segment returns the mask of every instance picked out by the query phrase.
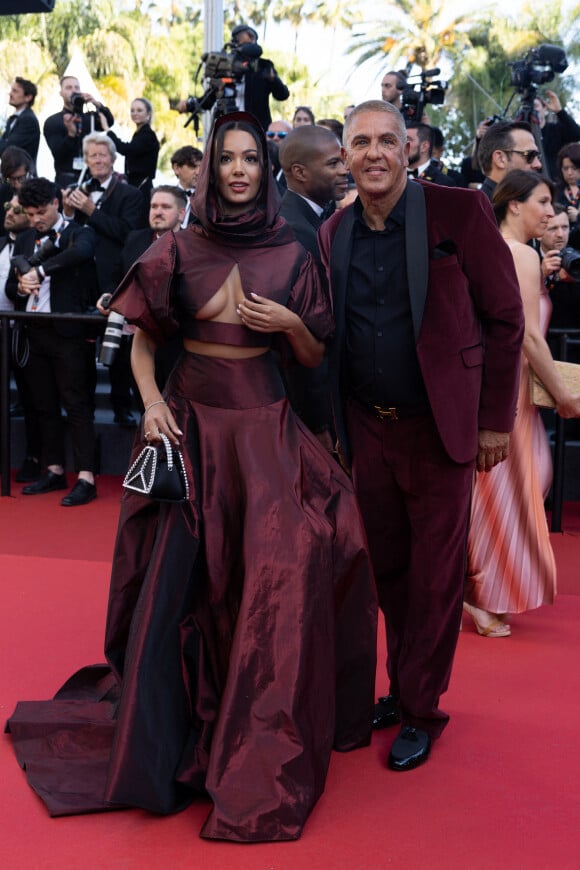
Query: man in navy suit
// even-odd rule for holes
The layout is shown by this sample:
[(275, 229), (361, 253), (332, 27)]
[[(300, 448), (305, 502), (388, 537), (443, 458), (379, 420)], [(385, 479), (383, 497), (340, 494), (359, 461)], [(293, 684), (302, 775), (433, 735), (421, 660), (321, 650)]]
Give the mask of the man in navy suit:
[(388, 102), (370, 101), (357, 106), (346, 121), (344, 135), (346, 161), (358, 188), (358, 200), (325, 221), (319, 233), (322, 258), (329, 276), (336, 325), (330, 363), (339, 451), (345, 463), (350, 463), (369, 542), (380, 603), (386, 620), (390, 693), (375, 706), (375, 727), (403, 722), (390, 751), (388, 766), (397, 771), (410, 770), (428, 759), (432, 739), (439, 736), (450, 718), (439, 706), (440, 695), (447, 689), (460, 625), (470, 499), (474, 468), (488, 470), (507, 457), (516, 408), (523, 329), (522, 305), (511, 253), (500, 235), (488, 201), (482, 193), (407, 179), (409, 144), (402, 114)]
[(16, 77), (11, 87), (9, 97), (9, 104), (14, 107), (15, 112), (8, 120), (3, 134), (0, 138), (0, 156), (8, 146), (13, 145), (21, 148), (27, 152), (35, 163), (38, 152), (40, 136), (40, 127), (36, 116), (32, 109), (37, 93), (36, 85), (21, 77)]

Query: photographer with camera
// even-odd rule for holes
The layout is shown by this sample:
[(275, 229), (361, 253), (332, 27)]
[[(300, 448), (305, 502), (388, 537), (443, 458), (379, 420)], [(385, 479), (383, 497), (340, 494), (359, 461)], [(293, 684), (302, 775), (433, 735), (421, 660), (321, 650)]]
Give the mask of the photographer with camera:
[(543, 151), (545, 160), (544, 171), (553, 181), (558, 182), (559, 176), (557, 157), (560, 150), (563, 146), (580, 140), (580, 127), (575, 121), (562, 107), (560, 100), (555, 92), (547, 89), (543, 96), (536, 96), (534, 100), (534, 111), (540, 128)]
[(237, 110), (250, 112), (257, 118), (263, 129), (267, 130), (272, 120), (269, 104), (270, 95), (279, 101), (286, 101), (290, 95), (288, 88), (280, 79), (272, 62), (262, 57), (262, 49), (258, 44), (258, 33), (247, 24), (241, 24), (232, 29), (230, 43), (226, 44), (221, 52), (213, 52), (203, 57), (206, 66), (204, 76), (210, 80), (210, 87), (199, 100), (193, 97), (179, 102), (176, 107), (178, 111), (196, 114), (201, 110), (210, 110), (220, 98), (225, 97), (226, 103), (225, 107), (220, 107), (220, 114)]
[[(30, 389), (33, 405), (39, 419), (46, 471), (36, 482), (24, 487), (23, 495), (42, 494), (67, 488), (65, 465), (65, 433), (60, 406), (65, 408), (78, 481), (60, 503), (64, 506), (84, 505), (97, 497), (94, 479), (95, 445), (91, 392), (87, 378), (85, 333), (83, 324), (39, 317), (26, 322), (30, 356), (23, 370)], [(58, 188), (46, 178), (35, 178), (24, 183), (18, 194), (19, 201), (30, 221), (31, 229), (22, 232), (15, 241), (11, 269), (6, 288), (7, 296), (28, 312), (84, 313), (96, 300), (96, 278), (94, 264), (96, 237), (92, 229), (64, 219), (59, 208)]]
[[(130, 231), (144, 226), (144, 198), (141, 192), (123, 181), (122, 177), (113, 171), (116, 154), (115, 144), (107, 134), (96, 132), (83, 139), (83, 154), (91, 179), (80, 187), (75, 186), (63, 192), (63, 208), (65, 217), (90, 226), (95, 232), (97, 237), (95, 258), (100, 293), (112, 293), (123, 276), (121, 261), (124, 243)], [(114, 413), (115, 422), (124, 427), (131, 428), (137, 424), (132, 412), (130, 364), (127, 356), (117, 354), (109, 370), (111, 389), (110, 398)]]
[[(82, 140), (88, 133), (102, 130), (99, 113), (103, 114), (109, 126), (114, 125), (114, 119), (110, 110), (88, 93), (81, 93), (79, 80), (73, 76), (64, 76), (60, 81), (60, 92), (64, 104), (61, 111), (48, 117), (44, 124), (43, 133), (54, 159), (56, 184), (63, 188), (77, 181), (84, 166), (82, 152)], [(84, 111), (87, 105), (92, 105), (94, 110)]]

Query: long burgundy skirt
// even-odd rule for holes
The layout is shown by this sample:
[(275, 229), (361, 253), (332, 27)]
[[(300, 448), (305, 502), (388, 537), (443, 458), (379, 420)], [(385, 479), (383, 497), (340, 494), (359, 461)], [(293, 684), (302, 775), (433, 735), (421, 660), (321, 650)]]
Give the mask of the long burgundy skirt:
[[(375, 673), (376, 599), (363, 528), (349, 479), (296, 417), (285, 398), (278, 370), (269, 353), (249, 360), (225, 360), (185, 353), (167, 384), (166, 398), (183, 432), (182, 446), (191, 483), (190, 500), (182, 504), (158, 504), (136, 494), (124, 492), (112, 573), (105, 646), (108, 664), (86, 668), (74, 675), (50, 702), (20, 702), (8, 723), (18, 760), (53, 816), (133, 806), (168, 814), (186, 807), (197, 793), (208, 794), (214, 805), (201, 833), (203, 837), (245, 841), (296, 839), (323, 789), (332, 748), (349, 750), (369, 743)], [(133, 455), (144, 446), (139, 433)]]

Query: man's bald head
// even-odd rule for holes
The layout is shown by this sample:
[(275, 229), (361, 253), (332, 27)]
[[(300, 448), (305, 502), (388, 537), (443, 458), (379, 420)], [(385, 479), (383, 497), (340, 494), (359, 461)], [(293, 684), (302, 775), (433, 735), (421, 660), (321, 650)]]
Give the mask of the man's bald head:
[(293, 163), (307, 164), (323, 150), (338, 142), (337, 138), (329, 129), (313, 125), (303, 125), (304, 129), (295, 128), (284, 140), (279, 146), (279, 155), (280, 163), (285, 174), (289, 172)]
[(344, 199), (347, 187), (347, 174), (340, 144), (336, 136), (327, 128), (310, 125), (306, 125), (294, 129), (281, 143), (279, 149), (279, 159), (287, 181), (288, 189), (305, 197), (322, 206), (330, 200)]

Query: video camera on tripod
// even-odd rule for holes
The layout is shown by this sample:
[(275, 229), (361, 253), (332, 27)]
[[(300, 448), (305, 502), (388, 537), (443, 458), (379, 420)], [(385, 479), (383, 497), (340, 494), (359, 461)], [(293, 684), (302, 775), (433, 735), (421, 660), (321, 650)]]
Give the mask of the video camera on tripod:
[[(256, 62), (262, 54), (262, 48), (255, 42), (238, 43), (235, 39), (225, 45), (221, 51), (213, 51), (203, 54), (195, 78), (196, 84), (203, 66), (202, 80), (206, 83), (206, 89), (200, 98), (189, 97), (185, 104), (186, 111), (191, 114), (184, 126), (188, 126), (193, 121), (196, 134), (199, 128), (199, 117), (201, 113), (214, 108), (214, 120), (223, 115), (236, 110), (236, 83), (240, 83), (246, 74), (256, 66)], [(177, 101), (170, 101), (171, 108), (177, 108)]]
[(401, 97), (401, 110), (407, 127), (413, 123), (420, 123), (427, 104), (440, 105), (444, 103), (448, 82), (441, 80), (433, 81), (441, 72), (439, 68), (424, 70), (419, 74), (409, 77), (419, 80), (410, 83), (403, 89)]

